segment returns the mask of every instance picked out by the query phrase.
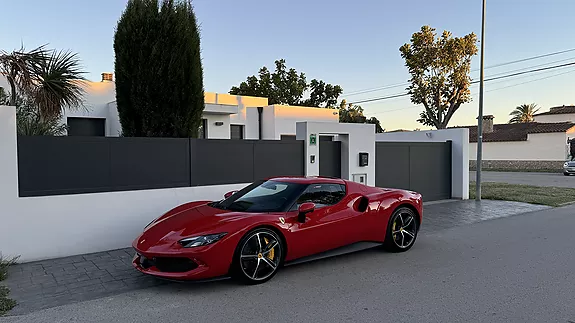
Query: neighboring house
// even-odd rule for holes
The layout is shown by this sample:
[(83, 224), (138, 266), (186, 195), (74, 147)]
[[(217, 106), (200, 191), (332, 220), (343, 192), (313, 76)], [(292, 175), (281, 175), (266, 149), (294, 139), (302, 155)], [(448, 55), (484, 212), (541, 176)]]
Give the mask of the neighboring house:
[[(268, 105), (268, 98), (254, 97), (205, 92), (205, 108), (203, 112), (200, 133), (200, 138), (219, 139), (295, 139), (296, 131), (296, 122), (300, 121), (339, 122), (339, 111), (335, 109), (289, 106), (279, 105)], [(115, 84), (111, 73), (102, 73), (102, 82), (87, 82), (86, 109), (65, 112), (62, 121), (69, 126), (68, 135), (116, 136), (121, 135), (121, 128), (115, 98)]]
[[(569, 153), (568, 144), (569, 139), (575, 137), (575, 123), (569, 122), (553, 122), (548, 123), (538, 122), (511, 124), (493, 124), (494, 117), (492, 115), (484, 116), (482, 142), (482, 153), (483, 167), (488, 168), (513, 169), (560, 169)], [(477, 152), (477, 126), (468, 126), (470, 138), (469, 155), (471, 167), (475, 167)]]
[(534, 115), (534, 121), (544, 123), (569, 122), (575, 122), (575, 105), (567, 106), (563, 105), (558, 107), (553, 107), (547, 112), (540, 113)]

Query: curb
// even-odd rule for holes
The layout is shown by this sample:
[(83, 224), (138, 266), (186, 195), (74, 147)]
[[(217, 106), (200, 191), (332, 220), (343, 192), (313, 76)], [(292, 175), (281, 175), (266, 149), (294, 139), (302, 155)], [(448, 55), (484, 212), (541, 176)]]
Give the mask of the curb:
[(575, 201), (573, 201), (564, 203), (558, 205), (558, 207), (562, 207), (571, 205), (575, 204)]

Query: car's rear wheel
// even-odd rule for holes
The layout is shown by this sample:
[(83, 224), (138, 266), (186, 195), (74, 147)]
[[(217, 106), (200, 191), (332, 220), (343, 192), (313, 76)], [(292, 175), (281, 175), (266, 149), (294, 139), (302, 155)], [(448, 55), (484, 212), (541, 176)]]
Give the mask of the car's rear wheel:
[(393, 252), (404, 252), (408, 250), (412, 247), (416, 240), (419, 228), (418, 225), (417, 215), (412, 209), (405, 207), (401, 207), (395, 210), (390, 219), (387, 230), (385, 241), (383, 245), (386, 250)]
[(285, 249), (282, 241), (278, 234), (272, 230), (265, 228), (260, 228), (252, 231), (245, 235), (241, 240), (236, 249), (232, 266), (232, 275), (237, 279), (248, 284), (257, 284), (265, 282), (271, 279), (277, 272), (283, 260), (284, 252)]

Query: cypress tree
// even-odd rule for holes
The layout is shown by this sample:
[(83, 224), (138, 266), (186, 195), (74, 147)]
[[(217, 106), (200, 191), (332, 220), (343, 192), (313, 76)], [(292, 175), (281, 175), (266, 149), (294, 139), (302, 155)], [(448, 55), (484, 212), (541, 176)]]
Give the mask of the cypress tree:
[(114, 38), (116, 93), (116, 99), (123, 136), (150, 137), (197, 137), (204, 105), (203, 71), (200, 54), (200, 37), (195, 15), (190, 0), (129, 0), (117, 26)]

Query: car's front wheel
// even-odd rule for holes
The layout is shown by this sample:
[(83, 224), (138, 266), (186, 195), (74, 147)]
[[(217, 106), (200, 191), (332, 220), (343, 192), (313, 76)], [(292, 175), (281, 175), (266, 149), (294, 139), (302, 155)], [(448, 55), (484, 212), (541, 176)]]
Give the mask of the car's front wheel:
[(241, 240), (236, 249), (232, 265), (232, 275), (237, 279), (245, 283), (252, 284), (257, 284), (265, 282), (271, 279), (277, 272), (282, 262), (285, 248), (281, 239), (277, 233), (272, 230), (265, 228), (260, 228), (252, 231), (245, 235)]
[(411, 209), (406, 207), (401, 207), (394, 211), (394, 212), (390, 218), (386, 234), (385, 241), (383, 245), (386, 250), (393, 252), (404, 252), (408, 250), (412, 247), (416, 240), (419, 228), (418, 227), (418, 222), (416, 213)]

